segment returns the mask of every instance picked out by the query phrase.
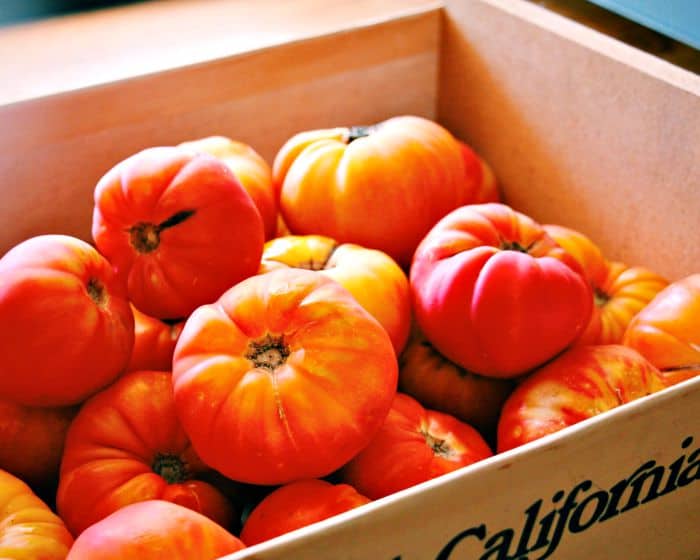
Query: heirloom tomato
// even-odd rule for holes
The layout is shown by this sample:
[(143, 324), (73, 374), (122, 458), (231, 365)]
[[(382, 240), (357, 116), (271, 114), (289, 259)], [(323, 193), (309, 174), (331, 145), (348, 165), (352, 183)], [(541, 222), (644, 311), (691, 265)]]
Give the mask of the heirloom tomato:
[(279, 269), (244, 280), (226, 292), (215, 304), (200, 307), (187, 320), (174, 354), (173, 379), (176, 409), (198, 454), (207, 464), (235, 481), (266, 485), (281, 484), (303, 478), (322, 478), (340, 467), (369, 442), (384, 420), (396, 391), (398, 363), (387, 332), (340, 284), (323, 275), (301, 269)]
[(460, 141), (460, 146), (465, 167), (465, 174), (467, 178), (467, 194), (468, 200), (464, 202), (476, 204), (491, 202), (500, 202), (501, 198), (499, 186), (493, 171), (486, 161), (474, 152), (474, 150), (466, 143)]
[(68, 431), (61, 468), (57, 498), (58, 512), (74, 536), (118, 509), (133, 503), (153, 499), (170, 501), (197, 511), (226, 527), (232, 522), (233, 512), (230, 503), (210, 484), (197, 480), (198, 475), (210, 470), (195, 453), (176, 416), (169, 372), (142, 371), (126, 374), (110, 387), (89, 399), (82, 407)]
[(406, 275), (394, 260), (383, 252), (348, 243), (340, 244), (325, 236), (309, 235), (307, 236), (285, 236), (267, 242), (264, 249), (261, 266), (261, 272), (267, 272), (276, 268), (292, 267), (317, 271), (337, 281), (351, 293), (355, 298), (388, 332), (397, 355), (403, 349), (409, 333), (411, 314), (410, 292)]
[(484, 435), (491, 434), (495, 429), (502, 405), (516, 384), (511, 380), (482, 376), (468, 371), (440, 354), (418, 329), (415, 329), (399, 361), (399, 390), (415, 398), (424, 406), (430, 409), (453, 415), (458, 419), (475, 427)]
[(619, 406), (663, 389), (664, 385), (657, 369), (636, 351), (621, 345), (596, 345), (592, 346), (575, 346), (532, 374), (519, 385), (504, 404), (498, 426), (498, 452), (503, 452), (550, 434)]
[(58, 475), (66, 433), (71, 422), (77, 411), (77, 407), (30, 407), (0, 398), (0, 464), (0, 468), (16, 476), (36, 489), (55, 491), (55, 485)]
[(181, 147), (197, 152), (202, 152), (210, 154), (222, 160), (231, 170), (255, 203), (263, 221), (266, 239), (271, 239), (276, 235), (278, 208), (276, 193), (272, 183), (272, 174), (269, 164), (250, 145), (221, 136), (212, 136), (182, 143)]
[(433, 227), (416, 251), (410, 273), (410, 280), (416, 320), (424, 334), (440, 353), (469, 371), (495, 377), (515, 377), (549, 360), (576, 340), (588, 323), (593, 308), (591, 290), (574, 258), (567, 253), (531, 218), (499, 202), (460, 207), (449, 214)]
[(124, 507), (86, 529), (76, 540), (65, 560), (215, 560), (245, 548), (244, 544), (235, 536), (208, 518), (194, 511), (170, 502), (159, 500), (147, 500)]
[(3, 332), (0, 338), (0, 398), (31, 406), (60, 406), (76, 404), (110, 383), (122, 372), (132, 351), (134, 333), (133, 318), (124, 287), (115, 275), (108, 261), (86, 242), (69, 236), (57, 235), (42, 235), (25, 241), (15, 246), (0, 259), (0, 323)]
[(669, 385), (700, 375), (700, 273), (696, 273), (675, 281), (657, 294), (655, 298), (632, 319), (623, 337), (623, 343), (639, 352), (660, 370), (665, 381)]
[(306, 479), (293, 482), (278, 488), (265, 497), (252, 511), (244, 524), (240, 537), (246, 545), (250, 546), (337, 515), (370, 502), (369, 498), (361, 495), (353, 488), (346, 484), (333, 484), (323, 480), (313, 479)]
[(214, 156), (175, 147), (158, 147), (144, 150), (119, 163), (105, 174), (96, 185), (92, 232), (97, 249), (111, 262), (120, 278), (127, 284), (129, 299), (144, 314), (163, 319), (182, 319), (200, 305), (212, 302), (233, 284), (257, 272), (264, 242), (264, 233), (262, 219), (252, 200), (228, 167)]
[(161, 371), (172, 371), (172, 359), (176, 343), (184, 324), (184, 320), (176, 321), (162, 320), (145, 315), (132, 306), (135, 326), (135, 334), (133, 350), (126, 371), (152, 370)]
[(64, 560), (73, 543), (73, 538), (60, 518), (41, 500), (31, 490), (22, 480), (0, 469), (0, 558), (10, 560)]
[(437, 220), (456, 207), (471, 202), (460, 145), (448, 131), (436, 123), (416, 116), (399, 116), (370, 127), (339, 128), (302, 132), (289, 139), (278, 152), (273, 165), (273, 177), (279, 191), (281, 212), (291, 231), (297, 234), (325, 234), (341, 243), (351, 242), (387, 253), (402, 266), (408, 266), (414, 251), (420, 240)]
[(606, 260), (598, 248), (584, 235), (572, 229), (556, 225), (544, 225), (545, 229), (550, 236), (579, 262), (591, 287), (594, 300), (593, 311), (588, 326), (577, 340), (577, 344), (621, 344), (624, 332), (631, 319), (654, 298), (656, 294), (668, 285), (668, 281), (658, 274), (644, 267), (638, 266), (628, 266), (620, 262)]
[(366, 447), (342, 468), (342, 480), (351, 485), (361, 494), (371, 499), (377, 499), (490, 457), (494, 453), (476, 429), (450, 415), (424, 408), (418, 401), (402, 393), (397, 393), (390, 411), (381, 429)]

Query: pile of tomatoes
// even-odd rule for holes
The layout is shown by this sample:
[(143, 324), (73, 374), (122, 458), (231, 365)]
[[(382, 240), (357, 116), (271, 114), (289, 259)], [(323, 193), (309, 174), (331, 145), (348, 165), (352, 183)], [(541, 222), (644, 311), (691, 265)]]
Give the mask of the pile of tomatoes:
[(670, 283), (655, 271), (608, 260), (588, 237), (561, 224), (540, 224), (503, 202), (494, 173), (483, 159), (435, 121), (402, 115), (370, 127), (302, 131), (283, 144), (271, 166), (249, 146), (220, 136), (143, 150), (109, 169), (95, 187), (91, 243), (64, 235), (43, 235), (21, 242), (0, 258), (0, 514), (0, 557), (53, 559), (180, 558), (214, 559), (483, 460), (700, 374), (700, 273)]

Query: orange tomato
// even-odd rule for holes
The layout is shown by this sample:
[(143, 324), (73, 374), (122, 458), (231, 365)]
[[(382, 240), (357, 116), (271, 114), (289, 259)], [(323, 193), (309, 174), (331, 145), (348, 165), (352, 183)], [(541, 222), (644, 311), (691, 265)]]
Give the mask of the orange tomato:
[(91, 526), (77, 538), (65, 560), (123, 560), (127, 559), (150, 560), (215, 560), (246, 547), (240, 540), (220, 526), (201, 514), (173, 503), (159, 500), (148, 500), (126, 506)]
[(0, 398), (30, 406), (63, 406), (76, 404), (110, 383), (122, 372), (132, 351), (134, 333), (133, 318), (123, 285), (115, 275), (109, 262), (84, 241), (64, 235), (42, 235), (22, 242), (5, 254), (0, 261)]
[(126, 374), (110, 387), (91, 398), (84, 404), (69, 429), (64, 450), (57, 496), (57, 511), (75, 536), (113, 512), (132, 503), (153, 499), (171, 501), (199, 512), (225, 527), (231, 524), (233, 517), (232, 505), (212, 486), (196, 478), (210, 470), (197, 456), (176, 416), (169, 373), (143, 371)]
[(677, 280), (658, 293), (654, 299), (631, 320), (624, 334), (623, 343), (641, 353), (660, 370), (668, 386), (700, 374), (700, 272)]
[(30, 407), (21, 405), (0, 398), (0, 468), (18, 477), (35, 489), (55, 491), (55, 482), (58, 478), (59, 467), (62, 455), (66, 433), (71, 422), (77, 411), (77, 407)]
[(231, 170), (251, 197), (261, 215), (263, 221), (266, 239), (271, 239), (276, 235), (278, 207), (276, 193), (272, 183), (272, 174), (270, 166), (250, 145), (221, 136), (211, 136), (182, 143), (178, 146), (194, 151), (208, 153), (222, 160)]
[(477, 154), (469, 145), (464, 142), (460, 142), (460, 147), (462, 152), (467, 180), (467, 193), (469, 193), (467, 202), (477, 204), (491, 202), (501, 202), (500, 188), (494, 173), (492, 169), (486, 161)]
[(354, 243), (387, 253), (403, 267), (408, 266), (416, 246), (434, 223), (452, 209), (470, 201), (462, 154), (459, 143), (446, 129), (428, 119), (412, 116), (399, 116), (370, 127), (340, 128), (302, 132), (289, 139), (276, 155), (273, 165), (273, 179), (280, 193), (280, 207), (285, 221), (295, 234), (325, 234), (341, 243)]
[(480, 434), (472, 427), (447, 414), (425, 409), (414, 398), (398, 392), (383, 426), (369, 444), (342, 468), (342, 479), (370, 499), (377, 499), (490, 457), (493, 453)]
[(281, 484), (303, 478), (320, 478), (336, 470), (367, 444), (381, 425), (389, 409), (397, 384), (397, 361), (390, 339), (382, 326), (363, 309), (343, 286), (327, 277), (307, 270), (279, 269), (247, 279), (228, 290), (215, 304), (200, 307), (188, 318), (175, 350), (173, 377), (174, 393), (178, 414), (202, 461), (233, 480), (256, 484)]
[(621, 262), (607, 261), (598, 248), (589, 238), (579, 232), (563, 226), (545, 225), (545, 229), (549, 235), (581, 264), (583, 271), (591, 286), (594, 300), (593, 312), (587, 327), (577, 341), (578, 344), (620, 344), (626, 328), (632, 318), (654, 298), (656, 294), (668, 285), (668, 281), (660, 275), (644, 267), (638, 266), (630, 267)]
[(176, 343), (184, 325), (184, 321), (165, 321), (145, 315), (132, 306), (135, 326), (135, 334), (133, 350), (126, 371), (152, 370), (161, 371), (172, 371), (172, 359)]
[(323, 480), (310, 479), (293, 482), (280, 487), (269, 494), (254, 508), (244, 524), (240, 537), (248, 547), (278, 536), (332, 517), (370, 502), (368, 498), (359, 494), (355, 489), (346, 484), (332, 484)]
[(593, 346), (575, 346), (533, 373), (519, 385), (504, 404), (498, 426), (498, 452), (503, 452), (553, 433), (629, 402), (643, 397), (663, 389), (664, 385), (657, 369), (636, 351), (621, 345), (597, 345)]
[(397, 354), (401, 352), (407, 340), (410, 328), (411, 306), (408, 280), (404, 272), (393, 259), (381, 251), (368, 249), (352, 244), (339, 244), (332, 239), (324, 236), (310, 235), (308, 236), (285, 236), (267, 242), (264, 249), (261, 266), (261, 272), (287, 267), (307, 269), (317, 271), (337, 281), (349, 291), (355, 298), (387, 331)]
[(64, 560), (73, 543), (73, 538), (60, 518), (52, 512), (48, 506), (36, 496), (28, 486), (18, 478), (0, 469), (0, 558), (11, 560)]
[(214, 301), (233, 284), (257, 272), (264, 242), (264, 231), (261, 217), (252, 200), (228, 167), (214, 156), (175, 147), (158, 147), (144, 150), (119, 163), (105, 174), (96, 185), (92, 229), (92, 235), (98, 250), (111, 262), (120, 278), (127, 284), (129, 299), (142, 313), (162, 319), (181, 319), (189, 315), (197, 306)]

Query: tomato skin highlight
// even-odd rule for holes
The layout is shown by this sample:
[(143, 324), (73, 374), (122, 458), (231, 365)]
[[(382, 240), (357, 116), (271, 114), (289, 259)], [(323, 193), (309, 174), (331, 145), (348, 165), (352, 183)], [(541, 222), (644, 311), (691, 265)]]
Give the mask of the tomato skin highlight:
[(227, 291), (215, 304), (200, 307), (188, 318), (175, 350), (173, 377), (174, 394), (178, 414), (201, 459), (232, 480), (263, 485), (281, 484), (302, 478), (322, 478), (340, 467), (359, 451), (380, 427), (390, 407), (397, 386), (398, 366), (393, 347), (386, 331), (339, 283), (308, 270), (282, 269), (249, 278)]

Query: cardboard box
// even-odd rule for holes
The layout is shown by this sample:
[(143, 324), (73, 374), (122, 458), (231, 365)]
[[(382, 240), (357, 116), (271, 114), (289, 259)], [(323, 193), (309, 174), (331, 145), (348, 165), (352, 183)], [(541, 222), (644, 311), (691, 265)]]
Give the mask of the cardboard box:
[[(88, 239), (95, 181), (114, 163), (144, 147), (178, 142), (216, 133), (248, 142), (270, 160), (289, 135), (308, 128), (376, 122), (393, 115), (412, 113), (436, 119), (471, 144), (493, 165), (503, 185), (506, 201), (540, 221), (568, 225), (588, 233), (610, 258), (647, 266), (675, 279), (700, 270), (700, 78), (522, 0), (453, 0), (374, 3), (369, 0), (339, 5), (320, 16), (321, 23), (300, 27), (278, 44), (245, 43), (239, 50), (211, 53), (179, 65), (146, 67), (141, 75), (116, 76), (72, 90), (7, 93), (0, 108), (0, 172), (5, 200), (0, 208), (0, 251), (33, 234), (61, 231)], [(230, 559), (438, 560), (455, 559), (700, 559), (700, 379), (694, 379), (513, 451), (234, 555)], [(267, 3), (271, 20), (294, 26), (290, 13), (273, 14), (284, 2)], [(302, 11), (314, 5), (304, 0), (295, 8)]]

